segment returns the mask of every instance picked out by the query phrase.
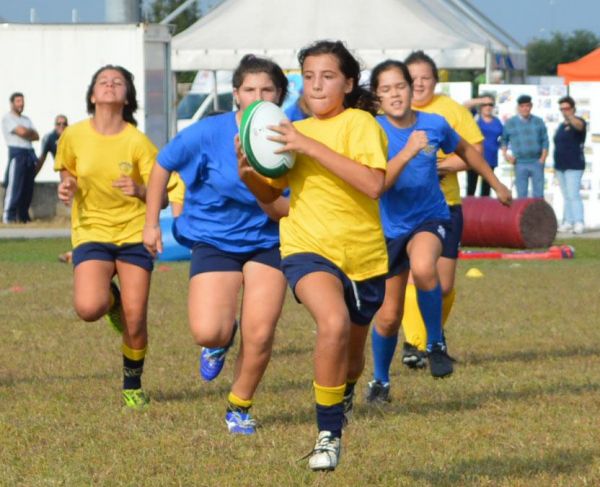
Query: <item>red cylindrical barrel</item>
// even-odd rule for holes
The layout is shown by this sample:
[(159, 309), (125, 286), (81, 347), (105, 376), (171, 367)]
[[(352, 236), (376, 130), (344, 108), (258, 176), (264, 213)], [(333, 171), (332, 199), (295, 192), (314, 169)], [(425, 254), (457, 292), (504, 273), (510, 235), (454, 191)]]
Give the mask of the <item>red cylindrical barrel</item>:
[(466, 197), (462, 203), (463, 207), (464, 225), (462, 237), (462, 244), (466, 246), (519, 248), (535, 248), (548, 247), (555, 240), (557, 229), (557, 221), (552, 207), (544, 200), (540, 198), (524, 198), (515, 200), (510, 207), (506, 207), (497, 200), (489, 197)]

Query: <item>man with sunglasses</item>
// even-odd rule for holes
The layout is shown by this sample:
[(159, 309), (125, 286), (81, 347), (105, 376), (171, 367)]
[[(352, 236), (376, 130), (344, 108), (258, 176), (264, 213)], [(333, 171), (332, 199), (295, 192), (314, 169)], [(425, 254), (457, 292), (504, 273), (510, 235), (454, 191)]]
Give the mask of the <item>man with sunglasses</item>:
[(56, 157), (57, 147), (57, 142), (64, 130), (68, 125), (68, 121), (65, 115), (60, 114), (55, 117), (55, 123), (54, 130), (43, 137), (42, 142), (42, 149), (40, 157), (38, 159), (35, 169), (35, 174), (37, 175), (41, 169), (47, 157), (48, 153), (51, 153), (53, 157)]
[[(478, 97), (463, 103), (468, 108), (474, 111), (477, 107), (479, 113), (476, 116), (477, 123), (484, 137), (483, 146), (483, 154), (486, 161), (493, 170), (498, 166), (498, 154), (503, 128), (501, 121), (494, 115), (495, 103), (495, 98), (493, 94), (489, 93), (485, 93)], [(471, 196), (475, 195), (479, 174), (472, 170), (467, 170), (467, 195)], [(481, 188), (480, 196), (490, 196), (490, 187), (486, 180), (481, 177)]]

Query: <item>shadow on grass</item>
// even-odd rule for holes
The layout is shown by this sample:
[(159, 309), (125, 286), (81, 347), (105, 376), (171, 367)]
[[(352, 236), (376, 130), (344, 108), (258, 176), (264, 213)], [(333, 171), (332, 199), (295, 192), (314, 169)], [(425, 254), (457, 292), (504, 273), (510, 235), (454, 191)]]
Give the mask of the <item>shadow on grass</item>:
[(310, 346), (304, 347), (292, 346), (288, 346), (284, 348), (278, 348), (277, 345), (273, 348), (272, 355), (274, 357), (280, 357), (301, 355), (310, 354), (312, 353), (314, 347)]
[(58, 383), (70, 383), (80, 381), (85, 382), (91, 380), (106, 380), (111, 378), (115, 375), (113, 371), (106, 371), (87, 374), (65, 375), (50, 375), (46, 376), (42, 375), (37, 376), (15, 377), (11, 375), (0, 377), (0, 387), (13, 387), (19, 385), (44, 384), (44, 385)]
[(499, 401), (506, 402), (524, 401), (542, 396), (569, 395), (578, 395), (600, 391), (600, 383), (589, 383), (587, 384), (554, 384), (545, 387), (533, 384), (516, 390), (486, 390), (471, 394), (465, 394), (458, 398), (449, 400), (432, 400), (403, 402), (401, 399), (382, 406), (369, 406), (362, 404), (355, 407), (358, 414), (373, 418), (379, 418), (389, 414), (401, 414), (409, 413), (423, 415), (442, 413), (449, 413), (474, 410), (484, 407), (486, 403)]
[(520, 350), (508, 353), (484, 354), (470, 354), (459, 362), (468, 365), (477, 365), (489, 362), (523, 362), (527, 363), (550, 358), (567, 358), (571, 359), (577, 357), (600, 356), (600, 349), (594, 348), (571, 347), (557, 350)]
[(417, 483), (425, 482), (430, 485), (443, 486), (465, 485), (477, 480), (490, 479), (492, 483), (504, 481), (517, 478), (525, 480), (541, 474), (545, 476), (570, 475), (577, 473), (585, 474), (600, 450), (577, 450), (557, 449), (547, 452), (542, 456), (487, 457), (476, 459), (463, 460), (446, 464), (443, 468), (423, 469), (410, 469), (406, 471), (406, 475), (411, 476)]
[[(231, 382), (226, 380), (218, 382), (204, 382), (199, 379), (197, 385), (192, 388), (167, 391), (158, 390), (152, 393), (153, 400), (159, 402), (178, 401), (187, 402), (194, 401), (205, 398), (222, 398), (227, 396), (231, 388)], [(304, 379), (294, 380), (292, 379), (262, 384), (261, 387), (265, 393), (284, 393), (296, 390), (310, 390), (311, 382)]]

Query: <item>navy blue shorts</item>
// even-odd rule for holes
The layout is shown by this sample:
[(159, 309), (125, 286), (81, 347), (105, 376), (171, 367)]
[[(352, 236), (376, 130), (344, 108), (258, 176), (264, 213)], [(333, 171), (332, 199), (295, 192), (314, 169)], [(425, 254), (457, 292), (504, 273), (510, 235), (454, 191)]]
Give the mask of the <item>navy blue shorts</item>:
[(261, 263), (280, 270), (281, 259), (278, 245), (268, 249), (259, 249), (253, 252), (241, 253), (235, 253), (223, 251), (211, 245), (203, 243), (198, 243), (193, 247), (192, 252), (189, 277), (191, 278), (198, 274), (206, 272), (224, 272), (231, 271), (242, 272), (243, 266), (249, 261)]
[(141, 243), (117, 245), (111, 243), (89, 242), (80, 245), (73, 249), (72, 258), (73, 265), (76, 266), (84, 261), (95, 260), (114, 262), (118, 260), (138, 266), (150, 272), (153, 270), (153, 259), (151, 255)]
[(380, 276), (362, 281), (351, 281), (341, 269), (325, 258), (315, 253), (302, 253), (292, 255), (282, 259), (281, 266), (296, 300), (300, 302), (295, 292), (295, 288), (299, 280), (306, 275), (315, 272), (327, 272), (339, 278), (343, 285), (344, 293), (344, 299), (349, 311), (351, 321), (358, 325), (368, 326), (383, 302), (385, 294), (385, 276)]
[(449, 206), (451, 222), (448, 230), (446, 239), (444, 241), (441, 256), (447, 258), (458, 260), (458, 255), (462, 237), (463, 227), (463, 214), (461, 205), (453, 205)]
[(449, 233), (449, 229), (451, 224), (449, 220), (430, 220), (420, 225), (410, 233), (392, 239), (386, 238), (386, 243), (388, 252), (389, 268), (387, 276), (389, 278), (400, 274), (405, 271), (409, 270), (410, 266), (410, 262), (407, 250), (407, 246), (410, 240), (418, 233), (426, 232), (431, 233), (438, 237), (442, 244), (443, 249), (445, 241)]

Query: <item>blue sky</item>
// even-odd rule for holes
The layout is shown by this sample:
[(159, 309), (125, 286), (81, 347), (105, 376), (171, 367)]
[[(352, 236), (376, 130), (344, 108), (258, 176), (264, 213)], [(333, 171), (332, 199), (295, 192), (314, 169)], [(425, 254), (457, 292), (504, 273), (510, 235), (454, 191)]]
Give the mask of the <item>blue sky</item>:
[[(471, 0), (472, 4), (520, 42), (524, 44), (535, 37), (546, 37), (550, 32), (557, 31), (569, 33), (576, 29), (588, 29), (600, 36), (600, 0)], [(35, 8), (37, 22), (70, 22), (72, 9), (77, 9), (79, 22), (102, 22), (104, 18), (105, 0), (0, 0), (0, 17), (11, 22), (29, 22), (30, 8)], [(202, 0), (203, 4), (210, 3), (215, 4), (214, 0)]]

